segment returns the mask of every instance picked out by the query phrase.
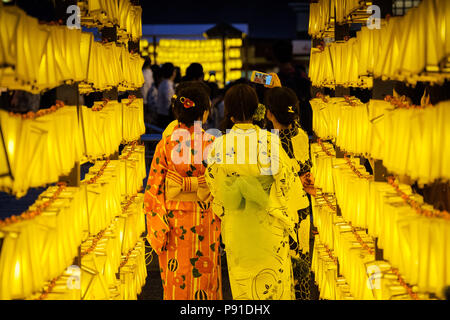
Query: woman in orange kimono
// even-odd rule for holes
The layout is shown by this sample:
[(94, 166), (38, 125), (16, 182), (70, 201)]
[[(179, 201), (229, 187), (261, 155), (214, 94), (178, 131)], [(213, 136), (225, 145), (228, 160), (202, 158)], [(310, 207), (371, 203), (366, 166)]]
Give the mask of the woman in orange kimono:
[(210, 105), (208, 94), (203, 87), (193, 84), (177, 92), (172, 101), (173, 109), (178, 122), (171, 136), (165, 136), (157, 145), (150, 170), (145, 196), (144, 206), (147, 218), (148, 241), (158, 255), (165, 300), (211, 300), (222, 299), (220, 257), (219, 253), (220, 237), (220, 220), (215, 216), (210, 208), (210, 192), (206, 184), (204, 176), (206, 165), (203, 155), (207, 154), (214, 137), (205, 133), (201, 127), (201, 123), (207, 121)]

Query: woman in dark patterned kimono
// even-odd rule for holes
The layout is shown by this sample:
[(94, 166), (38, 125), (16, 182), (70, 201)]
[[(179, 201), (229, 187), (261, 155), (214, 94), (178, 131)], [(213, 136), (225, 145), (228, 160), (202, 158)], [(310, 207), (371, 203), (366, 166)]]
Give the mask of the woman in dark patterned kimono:
[(296, 299), (306, 300), (310, 300), (310, 268), (311, 262), (309, 254), (310, 234), (310, 204), (306, 192), (310, 193), (314, 193), (314, 188), (310, 173), (311, 163), (309, 153), (309, 139), (306, 133), (298, 124), (299, 116), (298, 100), (294, 91), (285, 87), (276, 87), (266, 91), (266, 97), (267, 119), (271, 121), (275, 129), (279, 129), (279, 134), (280, 140), (284, 149), (290, 158), (294, 160), (299, 177), (300, 176), (303, 186), (299, 186), (298, 194), (299, 196), (292, 205), (298, 210), (298, 220), (295, 228), (297, 239), (290, 239), (291, 254), (293, 266)]

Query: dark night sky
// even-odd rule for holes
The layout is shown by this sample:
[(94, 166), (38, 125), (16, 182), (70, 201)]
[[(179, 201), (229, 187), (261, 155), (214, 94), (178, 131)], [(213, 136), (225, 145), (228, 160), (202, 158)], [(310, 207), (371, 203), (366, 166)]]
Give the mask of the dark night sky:
[[(249, 27), (249, 36), (255, 38), (278, 38), (293, 39), (296, 35), (297, 22), (295, 10), (288, 4), (297, 3), (308, 3), (310, 0), (294, 0), (288, 1), (284, 0), (264, 1), (247, 0), (235, 1), (203, 1), (187, 0), (183, 1), (177, 0), (139, 0), (143, 10), (143, 24), (213, 24), (221, 22), (236, 23), (246, 23)], [(31, 15), (49, 21), (64, 14), (67, 6), (76, 2), (75, 0), (15, 0), (15, 3), (22, 7)]]
[(141, 0), (140, 3), (143, 9), (143, 24), (187, 24), (191, 23), (200, 24), (214, 24), (222, 21), (230, 23), (247, 23), (249, 26), (249, 36), (259, 38), (295, 38), (297, 21), (295, 11), (287, 4), (295, 2), (310, 2), (308, 1), (257, 1), (253, 0), (249, 1), (211, 1), (207, 2), (203, 1), (150, 1)]

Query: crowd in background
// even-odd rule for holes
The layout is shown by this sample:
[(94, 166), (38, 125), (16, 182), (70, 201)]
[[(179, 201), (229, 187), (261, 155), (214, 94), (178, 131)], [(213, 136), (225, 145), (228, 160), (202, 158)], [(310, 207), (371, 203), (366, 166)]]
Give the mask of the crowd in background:
[[(215, 128), (221, 128), (224, 117), (224, 95), (234, 85), (243, 83), (251, 85), (257, 92), (260, 101), (264, 101), (264, 87), (252, 83), (244, 77), (226, 84), (224, 88), (220, 88), (214, 78), (205, 76), (202, 64), (193, 61), (185, 71), (185, 75), (181, 76), (182, 70), (178, 67), (169, 62), (160, 65), (152, 63), (151, 58), (147, 55), (143, 68), (145, 83), (141, 90), (144, 99), (145, 121), (163, 129), (174, 119), (171, 108), (171, 99), (180, 83), (188, 81), (198, 81), (208, 85), (212, 107), (208, 120), (204, 125), (204, 129)], [(283, 86), (292, 89), (296, 94), (300, 104), (300, 125), (307, 132), (309, 136), (313, 136), (312, 127), (312, 111), (309, 101), (311, 97), (311, 85), (306, 73), (306, 68), (301, 64), (294, 62), (292, 51), (292, 44), (287, 41), (278, 41), (273, 47), (273, 53), (276, 61), (273, 66)], [(270, 122), (265, 125), (270, 127)], [(264, 72), (268, 70), (257, 70)]]

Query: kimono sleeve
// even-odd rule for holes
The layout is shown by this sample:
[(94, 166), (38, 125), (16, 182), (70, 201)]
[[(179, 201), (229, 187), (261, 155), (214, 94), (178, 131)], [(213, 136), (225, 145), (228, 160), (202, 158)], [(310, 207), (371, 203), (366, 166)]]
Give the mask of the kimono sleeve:
[(167, 211), (165, 207), (165, 179), (167, 171), (167, 161), (164, 146), (164, 139), (157, 145), (151, 166), (144, 199), (144, 208), (147, 219), (147, 227), (148, 233), (147, 238), (151, 246), (158, 254), (162, 252), (167, 242), (167, 236), (169, 229), (167, 221)]
[(285, 225), (291, 234), (293, 234), (293, 228), (298, 219), (296, 210), (293, 210), (292, 203), (296, 201), (296, 198), (293, 191), (300, 185), (301, 187), (300, 181), (291, 163), (293, 163), (286, 153), (283, 148), (279, 147), (277, 157), (275, 158), (278, 163), (278, 168), (277, 173), (273, 175), (274, 180), (270, 192), (272, 206), (269, 210), (270, 214), (280, 219)]
[(311, 173), (311, 169), (312, 165), (310, 158), (309, 145), (309, 140), (307, 134), (303, 130), (299, 129), (299, 134), (293, 138), (293, 142), (295, 158), (298, 163), (298, 175), (300, 176), (304, 191), (310, 194), (315, 195), (314, 178)]
[(220, 163), (222, 158), (220, 151), (222, 149), (221, 142), (221, 138), (215, 140), (210, 149), (207, 160), (207, 167), (205, 173), (205, 179), (208, 186), (213, 197), (211, 204), (214, 214), (220, 218), (223, 217), (224, 209), (222, 201), (218, 195), (218, 190), (223, 179), (222, 179), (224, 174), (223, 169)]
[(312, 165), (310, 159), (309, 143), (309, 139), (306, 133), (301, 129), (299, 129), (299, 134), (293, 138), (293, 145), (295, 157), (298, 162), (300, 168), (298, 173), (301, 176), (310, 171)]

